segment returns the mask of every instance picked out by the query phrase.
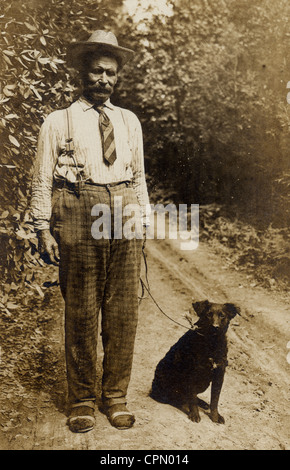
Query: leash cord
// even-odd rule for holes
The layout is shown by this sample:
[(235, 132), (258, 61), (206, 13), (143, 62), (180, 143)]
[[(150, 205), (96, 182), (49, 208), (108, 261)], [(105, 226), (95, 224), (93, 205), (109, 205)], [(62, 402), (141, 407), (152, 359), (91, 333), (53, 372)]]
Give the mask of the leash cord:
[(148, 275), (148, 267), (147, 263), (146, 254), (144, 250), (144, 246), (143, 245), (142, 250), (145, 267), (145, 275), (147, 286), (145, 284), (141, 277), (140, 276), (140, 280), (142, 288), (142, 296), (140, 300), (140, 303), (144, 295), (144, 289), (145, 289), (154, 303), (162, 314), (170, 320), (179, 326), (180, 326), (188, 330), (192, 330), (192, 328), (190, 328), (178, 322), (165, 313), (159, 305), (151, 293), (149, 284)]

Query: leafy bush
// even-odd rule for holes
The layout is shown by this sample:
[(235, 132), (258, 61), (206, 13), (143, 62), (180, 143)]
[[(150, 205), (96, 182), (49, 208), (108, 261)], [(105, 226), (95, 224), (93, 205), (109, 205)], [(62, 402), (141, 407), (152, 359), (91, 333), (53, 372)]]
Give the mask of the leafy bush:
[(265, 230), (258, 230), (253, 226), (241, 221), (236, 218), (230, 218), (224, 215), (221, 207), (214, 204), (201, 207), (200, 222), (201, 240), (208, 243), (212, 246), (228, 260), (229, 264), (237, 270), (244, 270), (252, 275), (253, 279), (260, 283), (266, 287), (277, 287), (289, 289), (290, 269), (290, 249), (288, 233), (288, 229), (275, 228), (271, 225)]
[(75, 37), (80, 39), (93, 29), (101, 28), (105, 21), (112, 28), (119, 19), (116, 9), (123, 3), (118, 0), (111, 1), (109, 5), (101, 0), (88, 1), (30, 0), (26, 1), (12, 0), (2, 4), (0, 45), (1, 88), (0, 99), (2, 107), (2, 115), (0, 123), (2, 151), (0, 162), (0, 176), (1, 180), (0, 193), (1, 208), (0, 213), (0, 264), (2, 272), (2, 287), (5, 293), (4, 300), (15, 282), (23, 281), (39, 290), (34, 276), (38, 266), (43, 265), (36, 251), (37, 241), (33, 232), (29, 209), (31, 182), (39, 129), (45, 116), (53, 110), (67, 106), (73, 100), (76, 87), (70, 77), (70, 72), (65, 65), (65, 45)]
[[(130, 106), (134, 106), (143, 123), (149, 173), (165, 183), (170, 190), (175, 189), (178, 195), (178, 202), (207, 204), (215, 202), (228, 206), (237, 203), (245, 214), (261, 216), (265, 214), (268, 224), (276, 218), (277, 223), (286, 226), (290, 218), (281, 217), (284, 205), (275, 182), (289, 167), (288, 147), (289, 119), (285, 110), (286, 100), (287, 69), (284, 64), (290, 45), (288, 30), (290, 11), (289, 2), (221, 0), (216, 2), (183, 0), (171, 3), (173, 15), (166, 17), (158, 16), (146, 23), (134, 34), (135, 48), (138, 52), (133, 68), (128, 69), (125, 89), (121, 98)], [(133, 91), (130, 95), (125, 91), (130, 87)], [(280, 209), (276, 217), (277, 204)]]

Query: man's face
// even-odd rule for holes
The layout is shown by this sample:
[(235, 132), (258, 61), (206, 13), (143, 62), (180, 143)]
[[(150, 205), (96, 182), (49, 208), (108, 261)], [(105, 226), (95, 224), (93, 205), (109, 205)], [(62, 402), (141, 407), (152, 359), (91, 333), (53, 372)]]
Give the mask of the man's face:
[(87, 63), (82, 73), (83, 91), (84, 96), (91, 102), (97, 104), (103, 104), (112, 94), (117, 81), (118, 67), (117, 61), (113, 57), (101, 56), (99, 57), (92, 57)]

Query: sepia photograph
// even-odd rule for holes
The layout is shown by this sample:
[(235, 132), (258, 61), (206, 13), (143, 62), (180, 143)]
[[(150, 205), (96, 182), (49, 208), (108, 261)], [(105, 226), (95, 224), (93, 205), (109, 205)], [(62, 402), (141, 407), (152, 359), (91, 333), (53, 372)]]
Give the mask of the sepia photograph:
[(0, 451), (97, 451), (96, 464), (136, 467), (140, 465), (194, 465), (194, 451), (290, 451), (290, 3), (285, 0), (0, 0), (0, 141)]

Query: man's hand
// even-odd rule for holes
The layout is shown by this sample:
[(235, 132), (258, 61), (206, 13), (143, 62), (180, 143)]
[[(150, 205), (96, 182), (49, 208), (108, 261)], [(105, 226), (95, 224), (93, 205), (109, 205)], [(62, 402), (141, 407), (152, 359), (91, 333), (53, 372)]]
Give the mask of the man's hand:
[(46, 230), (40, 230), (38, 233), (39, 247), (39, 251), (42, 259), (48, 264), (58, 265), (59, 261), (59, 254), (58, 245), (56, 241), (52, 235), (51, 234), (49, 229), (44, 229)]

